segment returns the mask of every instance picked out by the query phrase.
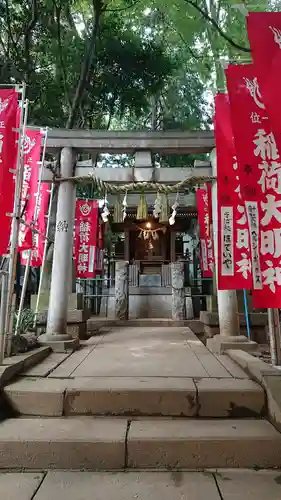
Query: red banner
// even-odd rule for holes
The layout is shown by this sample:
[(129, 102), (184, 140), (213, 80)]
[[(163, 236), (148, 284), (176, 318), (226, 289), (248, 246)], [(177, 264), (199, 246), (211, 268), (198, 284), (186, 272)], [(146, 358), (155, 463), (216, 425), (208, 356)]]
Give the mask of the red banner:
[(205, 188), (197, 189), (196, 194), (197, 204), (198, 218), (200, 234), (200, 256), (202, 275), (205, 278), (211, 278), (213, 274), (214, 261), (213, 252), (213, 246), (211, 230), (212, 218), (212, 208), (211, 189), (211, 185), (207, 184)]
[[(24, 142), (24, 163), (23, 180), (21, 198), (21, 213), (23, 213), (23, 218), (30, 227), (37, 219), (37, 215), (36, 213), (38, 204), (37, 200), (40, 195), (38, 182), (39, 180), (41, 146), (42, 140), (42, 134), (40, 130), (35, 130), (26, 128)], [(19, 251), (30, 249), (32, 248), (32, 230), (27, 226), (21, 223), (19, 233)]]
[[(239, 169), (241, 193), (244, 200), (248, 219), (250, 234), (250, 243), (252, 256), (253, 294), (253, 306), (259, 308), (281, 308), (281, 268), (280, 264), (281, 250), (281, 171), (280, 158), (272, 131), (260, 97), (258, 101), (256, 97), (260, 95), (254, 65), (230, 65), (226, 71), (227, 83), (230, 101), (232, 123)], [(257, 92), (251, 92), (254, 84)]]
[(8, 250), (10, 238), (12, 217), (7, 214), (12, 214), (14, 209), (14, 195), (15, 185), (13, 179), (13, 173), (8, 170), (13, 169), (16, 163), (17, 152), (16, 141), (16, 134), (15, 130), (17, 122), (18, 94), (14, 89), (0, 89), (0, 225), (1, 229), (0, 248), (0, 255), (6, 254)]
[(217, 164), (218, 213), (218, 290), (245, 289), (252, 289), (251, 258), (249, 240), (249, 232), (244, 203), (242, 199), (239, 176), (238, 165), (235, 152), (230, 114), (229, 98), (227, 94), (218, 94), (215, 98), (215, 129)]
[(91, 279), (96, 278), (96, 273), (98, 238), (98, 203), (96, 200), (92, 201), (76, 200), (75, 227), (75, 243), (74, 247), (75, 251), (75, 256), (76, 278)]
[(250, 12), (247, 18), (248, 35), (250, 43), (255, 71), (255, 80), (248, 82), (249, 88), (257, 106), (257, 121), (259, 116), (264, 115), (264, 106), (270, 122), (270, 127), (275, 136), (278, 149), (281, 151), (281, 125), (280, 102), (281, 57), (281, 12)]
[[(32, 245), (31, 266), (36, 267), (41, 267), (43, 260), (44, 249), (46, 238), (45, 240), (46, 232), (46, 215), (47, 215), (51, 188), (49, 184), (45, 183), (41, 183), (39, 195), (38, 205), (37, 212), (37, 217), (33, 224), (33, 228), (36, 230), (32, 232)], [(23, 250), (21, 257), (21, 261), (24, 266), (26, 264), (26, 260), (28, 256), (28, 250)]]

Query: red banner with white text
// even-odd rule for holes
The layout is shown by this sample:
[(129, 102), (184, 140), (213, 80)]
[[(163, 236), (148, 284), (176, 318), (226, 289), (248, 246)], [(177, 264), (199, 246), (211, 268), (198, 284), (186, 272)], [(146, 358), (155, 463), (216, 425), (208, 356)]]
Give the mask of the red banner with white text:
[(39, 183), (40, 160), (42, 137), (41, 131), (27, 128), (25, 131), (23, 152), (24, 150), (24, 163), (23, 180), (21, 198), (21, 207), (22, 219), (29, 225), (20, 224), (19, 237), (19, 251), (27, 250), (32, 248), (32, 231), (29, 226), (36, 222), (37, 216), (36, 212), (39, 205), (40, 189)]
[(76, 200), (75, 227), (74, 256), (75, 260), (76, 276), (77, 278), (90, 279), (96, 278), (98, 251), (97, 253), (98, 243), (98, 201), (94, 200), (95, 201)]
[[(46, 237), (47, 223), (46, 218), (48, 210), (51, 186), (46, 183), (41, 183), (40, 187), (38, 204), (37, 213), (37, 217), (33, 224), (33, 229), (36, 231), (32, 231), (32, 246), (29, 247), (32, 248), (31, 262), (30, 265), (33, 267), (40, 267), (43, 261), (44, 247), (46, 243)], [(24, 266), (28, 257), (28, 250), (24, 250), (21, 255), (21, 262)]]
[(16, 135), (15, 129), (17, 124), (18, 94), (13, 88), (7, 89), (0, 88), (0, 226), (1, 230), (0, 247), (0, 255), (6, 254), (8, 250), (10, 238), (12, 217), (14, 201), (14, 194), (15, 186), (13, 178), (13, 173), (9, 170), (15, 168), (17, 154)]
[(281, 70), (281, 12), (250, 12), (247, 18), (247, 23), (248, 33), (255, 71), (255, 80), (248, 82), (249, 88), (257, 106), (257, 116), (264, 114), (264, 107), (270, 122), (271, 129), (274, 134), (278, 149), (281, 151), (281, 133), (280, 92)]
[(215, 98), (215, 137), (216, 143), (217, 165), (218, 213), (218, 290), (245, 289), (252, 289), (251, 259), (248, 224), (241, 192), (238, 165), (235, 152), (230, 114), (229, 98), (227, 94), (218, 94)]
[(213, 250), (213, 244), (211, 231), (212, 217), (212, 208), (211, 189), (211, 185), (207, 184), (204, 188), (197, 189), (196, 193), (197, 205), (198, 217), (200, 236), (200, 259), (202, 274), (203, 278), (211, 278), (213, 274), (214, 263)]
[[(239, 166), (241, 193), (244, 200), (249, 226), (252, 257), (253, 295), (253, 306), (257, 308), (277, 308), (281, 307), (281, 212), (281, 172), (280, 157), (267, 115), (261, 105), (261, 97), (258, 102), (256, 97), (260, 96), (254, 65), (231, 65), (226, 69), (227, 84), (230, 101), (231, 115), (236, 152)], [(251, 90), (255, 84), (256, 94)]]

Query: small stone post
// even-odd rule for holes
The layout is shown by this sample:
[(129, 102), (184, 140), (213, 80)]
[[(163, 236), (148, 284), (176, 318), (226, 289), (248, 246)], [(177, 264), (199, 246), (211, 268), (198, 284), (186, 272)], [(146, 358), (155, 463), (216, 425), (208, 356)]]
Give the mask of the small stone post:
[(185, 301), (184, 278), (184, 263), (180, 261), (176, 262), (171, 262), (171, 270), (172, 292), (172, 319), (175, 321), (181, 321), (185, 320), (186, 311), (185, 310)]
[[(51, 345), (54, 350), (58, 352), (63, 352), (67, 349), (74, 349), (79, 341), (76, 339), (72, 339), (71, 335), (66, 333), (67, 329), (68, 298), (72, 273), (73, 232), (76, 184), (72, 181), (66, 181), (59, 184), (56, 223), (52, 272), (50, 294), (47, 324), (47, 333), (39, 337), (40, 343)], [(75, 155), (72, 148), (66, 147), (61, 150), (61, 177), (72, 177), (75, 161)]]
[(115, 315), (116, 319), (123, 320), (128, 320), (129, 314), (129, 276), (128, 269), (129, 271), (129, 266), (127, 261), (116, 261), (115, 282)]

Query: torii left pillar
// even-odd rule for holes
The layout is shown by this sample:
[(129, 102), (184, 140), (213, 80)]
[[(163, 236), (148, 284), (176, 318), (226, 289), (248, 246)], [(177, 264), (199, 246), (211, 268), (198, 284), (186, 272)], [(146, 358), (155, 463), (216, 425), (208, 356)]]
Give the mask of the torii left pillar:
[[(75, 207), (75, 202), (76, 186), (74, 181), (63, 181), (59, 185), (57, 209), (55, 239), (54, 243), (53, 262), (47, 323), (47, 332), (39, 337), (40, 344), (50, 345), (55, 352), (63, 352), (76, 349), (79, 344), (79, 339), (74, 339), (67, 333), (67, 322), (68, 304), (69, 284), (72, 277), (73, 230)], [(76, 156), (72, 148), (66, 147), (61, 150), (61, 178), (72, 177), (76, 160)]]

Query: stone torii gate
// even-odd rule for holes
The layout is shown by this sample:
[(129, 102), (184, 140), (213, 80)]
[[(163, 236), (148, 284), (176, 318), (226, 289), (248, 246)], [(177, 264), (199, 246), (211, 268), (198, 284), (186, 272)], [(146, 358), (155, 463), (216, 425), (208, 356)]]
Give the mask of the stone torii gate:
[[(54, 153), (60, 152), (60, 177), (69, 179), (59, 183), (52, 273), (46, 334), (40, 337), (41, 343), (50, 344), (57, 352), (75, 348), (77, 343), (71, 336), (66, 333), (68, 304), (69, 284), (71, 275), (72, 263), (73, 233), (76, 191), (76, 182), (73, 177), (89, 177), (89, 183), (94, 177), (106, 182), (122, 184), (130, 182), (158, 182), (164, 184), (175, 184), (189, 177), (208, 177), (212, 176), (210, 165), (205, 162), (197, 162), (195, 169), (181, 168), (153, 168), (151, 160), (151, 153), (157, 153), (164, 155), (173, 155), (210, 153), (215, 147), (213, 131), (179, 132), (149, 132), (97, 131), (53, 129), (48, 132), (47, 151)], [(236, 292), (218, 291), (218, 298), (219, 318), (222, 336), (236, 336), (239, 332), (237, 301)], [(96, 168), (88, 162), (86, 167), (84, 162), (77, 162), (77, 155), (84, 152), (90, 153), (94, 159), (97, 153), (108, 153), (112, 154), (127, 153), (135, 155), (135, 164), (133, 168)], [(49, 182), (53, 180), (53, 174), (45, 167), (42, 181)], [(61, 227), (68, 228), (62, 231)], [(215, 227), (215, 237), (217, 232)]]

